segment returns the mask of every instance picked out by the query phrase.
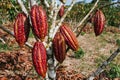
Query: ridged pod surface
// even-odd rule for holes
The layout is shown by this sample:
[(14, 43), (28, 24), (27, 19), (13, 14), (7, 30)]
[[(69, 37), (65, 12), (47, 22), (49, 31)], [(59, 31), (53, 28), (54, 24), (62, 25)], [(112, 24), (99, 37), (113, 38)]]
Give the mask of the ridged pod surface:
[(77, 39), (75, 35), (72, 31), (67, 25), (63, 24), (60, 28), (60, 31), (65, 39), (65, 40), (68, 45), (72, 50), (77, 51), (79, 47), (79, 44)]
[(37, 73), (44, 78), (45, 78), (47, 70), (47, 57), (46, 50), (42, 42), (35, 42), (34, 46), (32, 50), (32, 56), (33, 64)]
[(64, 14), (64, 5), (62, 5), (59, 11), (59, 15), (61, 18)]
[(20, 47), (22, 47), (24, 45), (28, 38), (30, 30), (30, 26), (27, 16), (23, 13), (19, 13), (16, 18), (14, 25), (14, 35), (16, 40)]
[(94, 21), (94, 31), (96, 36), (100, 35), (103, 31), (105, 23), (105, 17), (102, 11), (101, 10), (97, 10), (96, 14), (95, 12)]
[(47, 16), (45, 10), (41, 7), (43, 6), (39, 6), (35, 5), (33, 6), (32, 6), (30, 14), (31, 14), (31, 18), (33, 29), (34, 34), (43, 41), (45, 37), (46, 36), (48, 31), (48, 27)]
[(57, 32), (53, 40), (53, 49), (55, 56), (56, 60), (60, 63), (61, 63), (65, 60), (66, 54), (66, 46), (64, 38), (60, 32)]

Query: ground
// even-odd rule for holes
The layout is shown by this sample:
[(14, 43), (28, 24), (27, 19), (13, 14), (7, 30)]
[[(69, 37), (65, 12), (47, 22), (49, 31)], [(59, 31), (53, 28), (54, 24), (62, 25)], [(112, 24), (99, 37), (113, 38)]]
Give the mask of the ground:
[[(62, 64), (60, 66), (57, 71), (57, 74), (58, 80), (80, 80), (84, 78), (86, 78), (96, 70), (100, 64), (108, 58), (118, 47), (117, 43), (116, 42), (117, 39), (120, 39), (120, 31), (118, 28), (112, 27), (105, 27), (104, 31), (100, 36), (96, 37), (93, 30), (92, 25), (91, 27), (89, 23), (84, 30), (83, 34), (81, 34), (78, 38), (80, 48), (82, 48), (85, 53), (84, 56), (79, 59), (76, 59), (74, 56), (75, 53), (71, 50), (68, 51), (67, 54), (66, 58)], [(1, 46), (0, 53), (0, 80), (38, 80), (39, 77), (36, 73), (32, 64), (31, 54), (31, 50), (29, 48), (25, 47), (21, 49), (20, 49), (15, 40), (15, 39), (6, 33), (2, 31), (1, 32), (1, 36), (3, 36), (5, 37), (7, 44), (6, 46)], [(120, 64), (119, 59), (120, 59), (120, 55), (119, 55), (111, 62), (118, 64)], [(5, 26), (9, 29), (13, 30), (13, 25), (3, 25)], [(33, 44), (34, 40), (32, 36), (29, 40), (30, 43)], [(4, 43), (0, 42), (1, 45), (4, 45), (2, 44)], [(3, 35), (7, 35), (5, 36)]]

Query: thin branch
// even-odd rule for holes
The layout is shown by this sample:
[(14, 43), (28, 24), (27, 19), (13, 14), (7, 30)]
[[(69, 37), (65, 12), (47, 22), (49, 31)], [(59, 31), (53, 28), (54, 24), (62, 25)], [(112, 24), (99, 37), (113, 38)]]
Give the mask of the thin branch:
[[(0, 25), (0, 27), (1, 29), (14, 37), (15, 37), (13, 32), (12, 32), (4, 27), (5, 26)], [(30, 48), (34, 47), (33, 46), (27, 42), (24, 44)]]
[(14, 8), (17, 13), (19, 12), (16, 8), (12, 2), (9, 2), (13, 5), (11, 6), (14, 7)]
[(6, 43), (4, 39), (0, 37), (0, 41), (4, 44)]
[(62, 5), (61, 3), (57, 9), (57, 5), (55, 9), (55, 13), (53, 18), (51, 27), (49, 35), (50, 38), (52, 38), (54, 29), (55, 29), (56, 21), (58, 13)]
[(72, 2), (70, 6), (65, 13), (58, 24), (55, 28), (53, 32), (52, 39), (53, 39), (56, 33), (64, 20), (67, 15), (74, 5), (76, 1), (77, 0), (72, 0)]
[(92, 73), (91, 77), (90, 75), (89, 78), (86, 80), (92, 80), (101, 73), (106, 66), (117, 56), (120, 51), (120, 47), (113, 53), (112, 54), (106, 61), (102, 63), (98, 69), (93, 73)]
[(24, 3), (23, 5), (23, 1), (19, 0), (17, 0), (23, 12), (28, 16), (28, 15), (27, 8), (26, 10)]
[(94, 10), (96, 8), (99, 1), (100, 0), (97, 0), (93, 7), (92, 8), (89, 12), (82, 20), (82, 21), (79, 22), (77, 26), (74, 30), (73, 32), (76, 32), (78, 29), (84, 22)]
[[(78, 37), (82, 31), (86, 26), (86, 25), (90, 19), (94, 16), (95, 13), (91, 14), (91, 15), (85, 22), (83, 26), (80, 30), (79, 32), (78, 30), (76, 37)], [(113, 2), (115, 3), (110, 3), (100, 7), (97, 7), (100, 9), (104, 8), (111, 5), (118, 4), (119, 3), (120, 5), (120, 2)], [(94, 11), (98, 9), (96, 8), (96, 9)]]
[(32, 6), (37, 4), (36, 1), (37, 0), (30, 0), (30, 4), (31, 8)]
[(48, 9), (50, 6), (47, 1), (48, 0), (44, 0), (44, 4), (45, 4)]
[(43, 5), (47, 8), (50, 8), (50, 6), (47, 0), (40, 0)]
[[(85, 21), (85, 22), (83, 26), (80, 30), (80, 31), (77, 32), (76, 37), (80, 37), (79, 36), (82, 31), (86, 26), (86, 25), (91, 18), (93, 17), (94, 13)], [(108, 6), (120, 3), (120, 2), (114, 2), (116, 3), (111, 3), (106, 5), (105, 4), (103, 8), (103, 6), (99, 8), (101, 9)], [(68, 47), (66, 50), (66, 52), (68, 52), (70, 48)], [(96, 7), (96, 9), (92, 11), (92, 12), (98, 9)]]
[(55, 4), (55, 0), (52, 0), (51, 6), (50, 7), (50, 11), (49, 18), (53, 19), (51, 18), (53, 18), (54, 8)]
[(80, 31), (77, 32), (76, 37), (78, 37), (81, 33), (82, 31), (86, 26), (88, 22), (88, 21), (91, 17), (84, 23), (84, 24), (82, 28), (81, 27)]

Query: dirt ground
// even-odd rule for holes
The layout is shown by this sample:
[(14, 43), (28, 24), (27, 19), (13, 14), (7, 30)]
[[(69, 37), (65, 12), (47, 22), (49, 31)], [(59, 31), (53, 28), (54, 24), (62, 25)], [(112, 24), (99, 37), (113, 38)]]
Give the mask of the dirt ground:
[[(71, 50), (68, 51), (67, 54), (65, 61), (61, 65), (57, 73), (59, 78), (61, 77), (59, 76), (63, 74), (66, 75), (72, 75), (71, 78), (67, 79), (57, 79), (60, 80), (75, 80), (75, 78), (78, 77), (80, 78), (76, 79), (76, 80), (80, 80), (87, 77), (97, 69), (100, 64), (108, 58), (111, 54), (113, 52), (118, 48), (118, 44), (117, 46), (116, 41), (118, 39), (120, 39), (120, 30), (117, 28), (110, 27), (106, 27), (104, 31), (100, 36), (96, 37), (91, 26), (87, 25), (88, 27), (83, 30), (85, 33), (84, 35), (80, 35), (78, 38), (79, 44), (85, 53), (83, 57), (79, 59), (74, 58), (74, 52)], [(20, 49), (15, 41), (16, 40), (9, 35), (8, 35), (6, 36), (5, 36), (7, 40), (6, 40), (9, 47), (13, 46), (12, 47), (12, 49), (8, 50), (1, 50), (0, 53), (0, 80), (38, 80), (39, 77), (36, 73), (33, 66), (32, 67), (31, 50), (26, 47), (22, 49)], [(118, 60), (120, 59), (120, 55), (117, 55), (119, 56), (115, 58), (113, 62), (117, 64), (120, 64), (120, 63)], [(29, 42), (33, 43), (34, 42), (32, 38), (29, 38)], [(9, 27), (12, 31), (12, 29), (9, 25), (8, 29)], [(1, 32), (1, 33), (6, 34), (8, 33)], [(69, 77), (71, 76), (66, 76)]]

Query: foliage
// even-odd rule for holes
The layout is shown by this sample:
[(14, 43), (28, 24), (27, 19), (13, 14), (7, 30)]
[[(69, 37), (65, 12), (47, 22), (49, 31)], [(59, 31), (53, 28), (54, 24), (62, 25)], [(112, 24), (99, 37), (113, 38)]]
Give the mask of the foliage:
[(75, 55), (75, 58), (79, 59), (84, 56), (85, 53), (82, 48), (79, 48), (79, 50), (75, 52), (74, 57)]
[(0, 42), (0, 51), (12, 50), (12, 47), (8, 46), (8, 44), (4, 44)]
[(85, 34), (85, 32), (81, 32), (81, 35), (84, 36)]
[(114, 79), (112, 78), (120, 77), (120, 65), (116, 64), (110, 64), (111, 69), (110, 67), (110, 69), (107, 73), (107, 75), (108, 77)]
[(117, 45), (120, 46), (120, 39), (117, 39), (116, 42)]
[(0, 4), (1, 9), (0, 10), (1, 14), (0, 12), (0, 23), (3, 23), (7, 21), (7, 20), (12, 21), (15, 17), (17, 13), (17, 11), (20, 11), (20, 8), (17, 3), (16, 0), (10, 0), (12, 1), (6, 0), (2, 1), (4, 0), (2, 0)]
[[(66, 22), (67, 21), (71, 20), (75, 21), (76, 19), (77, 22), (81, 21), (84, 16), (88, 13), (94, 4), (95, 3), (85, 4), (81, 3), (80, 5), (80, 3), (75, 5), (74, 6), (73, 8), (67, 16)], [(102, 8), (103, 13), (105, 14), (106, 20), (106, 24), (113, 26), (119, 27), (120, 23), (119, 20), (120, 22), (120, 6), (116, 6), (110, 5), (112, 6), (109, 6)], [(99, 6), (98, 4), (98, 8), (101, 7), (106, 4), (110, 3), (111, 2), (106, 2), (107, 3), (103, 4), (104, 2), (100, 1)]]
[(75, 19), (78, 23), (81, 19), (82, 21), (82, 19), (88, 12), (91, 8), (92, 6), (92, 4), (78, 4), (74, 5), (72, 9), (69, 14), (68, 14), (66, 19), (67, 21), (71, 20), (75, 21)]
[[(5, 0), (1, 2), (0, 5), (1, 9), (0, 10), (1, 13), (0, 14), (1, 15), (0, 18), (0, 23), (2, 23), (6, 22), (6, 20), (12, 21), (15, 17), (17, 13), (21, 11), (21, 9), (16, 0), (10, 0), (12, 1), (6, 0)], [(76, 3), (73, 8), (67, 16), (66, 20), (68, 21), (71, 20), (75, 21), (76, 20), (78, 22), (85, 16), (92, 7), (94, 4), (93, 2), (89, 4), (80, 3)], [(120, 24), (120, 17), (119, 19), (120, 15), (120, 6), (115, 7), (113, 6), (110, 6), (103, 8), (103, 11), (106, 17), (106, 22), (107, 24), (113, 26), (117, 26), (117, 28)], [(27, 0), (25, 0), (24, 3), (27, 9), (28, 9), (28, 4)], [(103, 3), (101, 0), (99, 6), (102, 6), (103, 4)], [(107, 2), (105, 3), (109, 3), (111, 2)], [(39, 0), (38, 3), (40, 3)]]
[(104, 8), (103, 11), (106, 17), (106, 23), (109, 25), (119, 27), (120, 23), (119, 20), (120, 22), (120, 6), (117, 7), (111, 6)]
[(30, 30), (29, 37), (33, 38), (34, 36), (32, 30)]

